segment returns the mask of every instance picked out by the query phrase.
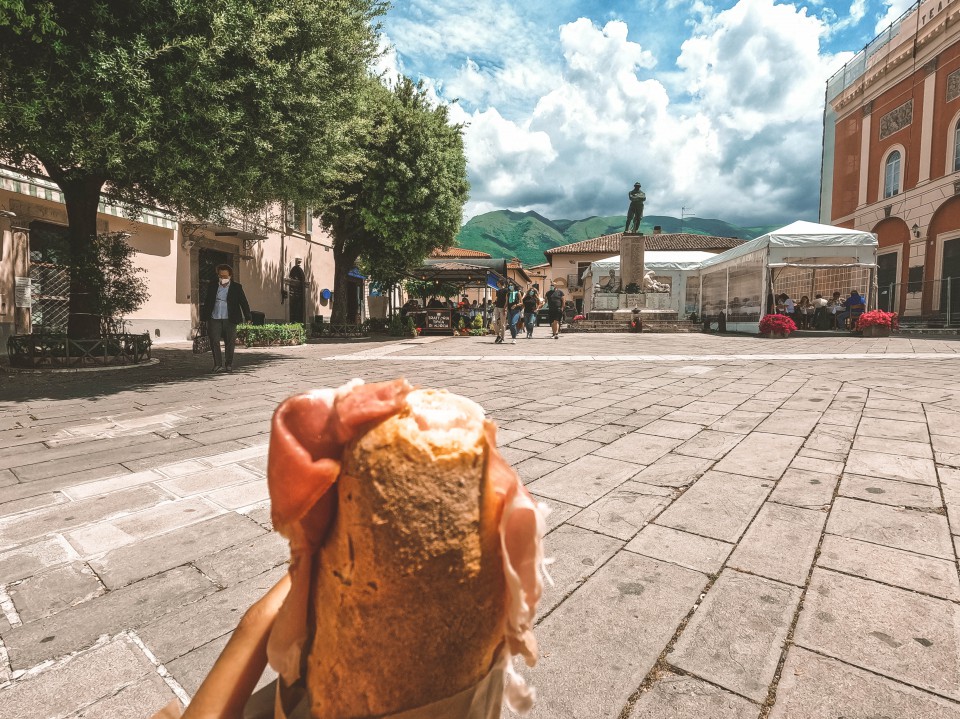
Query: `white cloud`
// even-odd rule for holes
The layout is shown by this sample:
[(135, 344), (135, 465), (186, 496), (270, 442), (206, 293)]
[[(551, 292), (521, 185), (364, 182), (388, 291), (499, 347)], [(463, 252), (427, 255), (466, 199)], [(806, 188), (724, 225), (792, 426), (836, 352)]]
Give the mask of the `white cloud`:
[[(471, 214), (491, 208), (535, 209), (555, 218), (626, 212), (626, 191), (638, 179), (648, 194), (647, 213), (678, 215), (681, 205), (693, 206), (698, 215), (755, 222), (789, 220), (803, 214), (811, 220), (818, 203), (822, 106), (828, 59), (819, 54), (822, 21), (788, 5), (775, 5), (773, 0), (742, 0), (730, 9), (713, 15), (705, 6), (691, 38), (683, 44), (669, 88), (650, 74), (655, 58), (638, 43), (628, 39), (628, 26), (617, 20), (600, 27), (585, 18), (561, 26), (562, 73), (553, 88), (541, 95), (531, 113), (508, 119), (492, 108), (472, 113), (465, 135), (472, 182)], [(685, 93), (678, 104), (670, 99), (680, 86)]]
[(916, 4), (916, 0), (888, 0), (883, 3), (886, 7), (886, 12), (878, 20), (875, 27), (875, 32), (878, 34), (885, 30), (911, 7)]

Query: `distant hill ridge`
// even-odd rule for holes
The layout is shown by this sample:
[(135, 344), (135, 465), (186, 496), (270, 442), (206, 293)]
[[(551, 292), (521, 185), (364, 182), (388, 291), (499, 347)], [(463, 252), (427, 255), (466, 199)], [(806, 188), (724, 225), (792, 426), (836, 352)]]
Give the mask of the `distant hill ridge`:
[[(551, 220), (533, 211), (519, 212), (508, 210), (497, 210), (473, 217), (461, 228), (456, 243), (460, 247), (486, 252), (496, 258), (518, 257), (524, 264), (535, 265), (545, 262), (544, 251), (554, 247), (623, 231), (627, 216), (595, 216), (577, 220), (560, 219)], [(644, 218), (640, 228), (641, 233), (652, 234), (654, 226), (660, 225), (663, 233), (684, 233), (723, 237), (734, 237), (746, 240), (755, 238), (780, 226), (740, 227), (720, 220), (690, 217), (681, 220), (675, 217), (650, 215)]]

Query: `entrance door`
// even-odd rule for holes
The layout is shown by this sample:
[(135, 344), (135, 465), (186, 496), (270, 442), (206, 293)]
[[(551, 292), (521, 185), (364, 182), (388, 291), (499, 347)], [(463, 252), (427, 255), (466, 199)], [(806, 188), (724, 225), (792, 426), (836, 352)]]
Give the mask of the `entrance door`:
[(216, 267), (221, 264), (231, 264), (232, 256), (227, 253), (207, 248), (204, 248), (199, 250), (199, 265), (198, 269), (199, 281), (199, 290), (197, 298), (198, 305), (202, 304), (208, 290), (211, 285), (215, 285), (218, 281)]
[(950, 324), (960, 323), (960, 238), (943, 242), (941, 294), (941, 311), (945, 313), (949, 312)]
[(895, 251), (877, 256), (878, 309), (890, 312), (897, 311), (896, 305), (897, 285), (897, 273), (898, 255)]

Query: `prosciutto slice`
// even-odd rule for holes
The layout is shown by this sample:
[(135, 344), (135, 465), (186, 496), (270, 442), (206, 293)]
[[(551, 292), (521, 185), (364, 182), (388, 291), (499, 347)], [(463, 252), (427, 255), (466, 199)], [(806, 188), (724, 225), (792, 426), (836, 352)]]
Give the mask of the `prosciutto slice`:
[[(357, 379), (336, 390), (318, 390), (292, 397), (279, 405), (273, 419), (268, 461), (268, 479), (274, 527), (290, 541), (292, 589), (279, 613), (268, 643), (268, 659), (286, 687), (300, 679), (304, 646), (308, 637), (308, 610), (313, 579), (313, 559), (325, 537), (335, 511), (336, 489), (344, 447), (375, 425), (402, 410), (412, 386), (403, 379), (377, 384), (364, 384)], [(484, 425), (487, 446), (486, 477), (503, 506), (499, 526), (507, 598), (502, 667), (508, 679), (503, 695), (510, 708), (523, 714), (532, 707), (536, 694), (513, 669), (513, 656), (520, 655), (531, 667), (537, 660), (537, 647), (533, 632), (536, 607), (543, 591), (543, 542), (545, 509), (537, 505), (495, 446), (496, 425), (487, 420)]]

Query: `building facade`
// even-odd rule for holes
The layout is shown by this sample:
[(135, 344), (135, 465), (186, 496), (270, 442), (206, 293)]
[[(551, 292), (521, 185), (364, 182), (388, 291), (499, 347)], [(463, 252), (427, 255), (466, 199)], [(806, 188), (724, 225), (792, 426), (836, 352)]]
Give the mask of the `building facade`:
[(821, 222), (876, 233), (878, 240), (877, 280), (879, 307), (913, 317), (960, 323), (960, 22), (960, 0), (925, 0), (918, 2), (828, 81), (826, 95), (823, 168), (821, 188)]
[[(330, 317), (334, 266), (331, 239), (303, 208), (274, 206), (252, 216), (230, 217), (223, 223), (189, 221), (161, 209), (148, 208), (135, 220), (128, 219), (120, 208), (101, 201), (97, 232), (128, 232), (127, 242), (136, 250), (135, 264), (144, 269), (150, 299), (135, 313), (127, 318), (128, 332), (148, 332), (155, 342), (186, 340), (199, 321), (199, 302), (207, 283), (214, 281), (217, 264), (231, 264), (237, 281), (243, 285), (253, 311), (261, 312), (267, 322), (310, 322), (318, 315)], [(20, 333), (65, 331), (69, 298), (68, 251), (66, 243), (67, 215), (58, 186), (46, 178), (0, 166), (0, 292), (0, 352), (5, 352), (7, 336)], [(366, 303), (363, 278), (351, 279), (353, 315), (364, 315)]]

